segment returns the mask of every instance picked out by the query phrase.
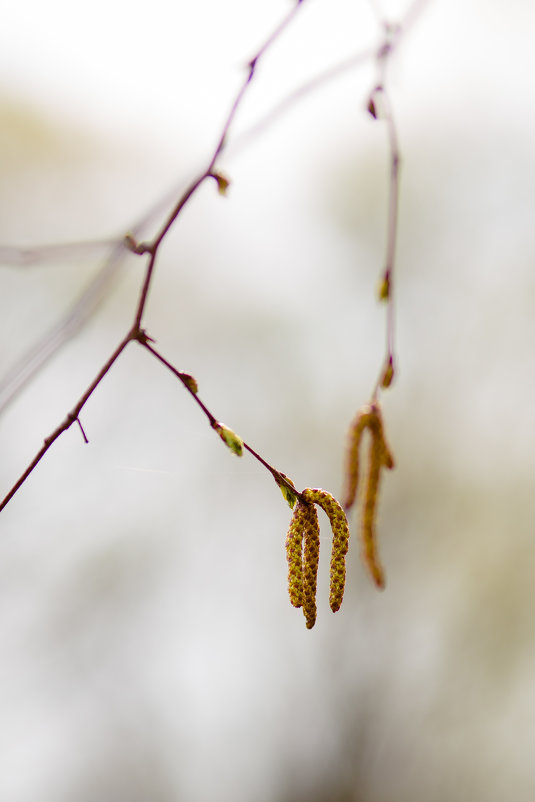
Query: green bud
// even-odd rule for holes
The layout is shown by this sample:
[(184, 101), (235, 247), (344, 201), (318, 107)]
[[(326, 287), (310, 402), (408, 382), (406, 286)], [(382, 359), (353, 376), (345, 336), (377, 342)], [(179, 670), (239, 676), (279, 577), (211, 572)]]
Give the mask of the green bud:
[[(284, 498), (290, 507), (292, 510), (296, 503), (297, 499), (297, 495), (286, 485), (282, 482), (276, 479), (277, 484), (279, 487)], [(286, 474), (281, 473), (280, 476), (284, 478), (287, 482), (294, 486), (294, 482), (285, 475)]]
[(238, 456), (243, 456), (243, 441), (237, 434), (224, 424), (220, 423), (216, 423), (213, 427), (223, 441), (232, 452)]

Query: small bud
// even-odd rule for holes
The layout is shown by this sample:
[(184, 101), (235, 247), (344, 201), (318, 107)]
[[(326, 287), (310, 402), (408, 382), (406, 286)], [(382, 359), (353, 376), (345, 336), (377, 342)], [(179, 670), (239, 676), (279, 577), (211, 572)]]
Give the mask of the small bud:
[(386, 364), (382, 374), (380, 384), (382, 388), (386, 389), (390, 386), (394, 377), (394, 370), (392, 357), (390, 356)]
[(373, 96), (371, 96), (368, 103), (367, 108), (368, 113), (375, 119), (377, 119), (377, 112)]
[(135, 238), (131, 233), (127, 233), (123, 240), (123, 244), (125, 248), (138, 255), (141, 255), (150, 251), (150, 245), (145, 242), (138, 242)]
[(217, 184), (218, 192), (220, 195), (225, 196), (227, 195), (227, 192), (230, 185), (230, 181), (224, 175), (220, 173), (213, 173), (212, 176), (215, 180)]
[(381, 301), (388, 301), (390, 297), (391, 285), (390, 276), (390, 272), (391, 271), (387, 270), (381, 280), (379, 284), (378, 291), (378, 299)]
[(198, 394), (198, 384), (196, 379), (190, 374), (184, 372), (180, 372), (180, 376), (182, 381), (187, 388), (194, 394)]
[(237, 434), (224, 424), (220, 423), (215, 423), (213, 427), (223, 441), (232, 452), (238, 456), (242, 456), (243, 452), (243, 441)]
[[(381, 84), (379, 84), (372, 90), (369, 96), (367, 107), (368, 113), (376, 120), (380, 118), (381, 114), (381, 100), (380, 96), (383, 91), (383, 88)], [(377, 100), (379, 97), (379, 105)]]
[[(297, 495), (283, 482), (276, 479), (277, 484), (280, 489), (283, 496), (286, 501), (292, 510), (296, 503), (297, 499)], [(283, 473), (280, 473), (280, 476), (288, 483), (293, 487), (295, 487), (293, 481)]]
[(135, 253), (137, 252), (137, 241), (131, 233), (127, 233), (124, 238), (123, 243), (125, 248)]

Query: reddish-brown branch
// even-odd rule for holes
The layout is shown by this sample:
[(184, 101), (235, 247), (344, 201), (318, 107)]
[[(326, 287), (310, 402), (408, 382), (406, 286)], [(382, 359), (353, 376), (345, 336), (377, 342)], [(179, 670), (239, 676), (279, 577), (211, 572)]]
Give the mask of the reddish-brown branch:
[(399, 173), (401, 160), (398, 134), (389, 94), (386, 88), (386, 72), (387, 62), (393, 51), (402, 30), (401, 26), (391, 26), (384, 22), (384, 39), (379, 48), (377, 55), (378, 77), (377, 84), (371, 93), (368, 109), (373, 116), (377, 116), (386, 123), (390, 164), (385, 262), (381, 283), (380, 298), (386, 302), (386, 353), (372, 395), (372, 399), (376, 398), (381, 387), (389, 386), (393, 376), (394, 366), (395, 327), (394, 313), (395, 267), (399, 209)]
[[(206, 416), (211, 427), (214, 428), (219, 425), (219, 421), (207, 407), (196, 392), (191, 388), (191, 376), (179, 370), (175, 367), (166, 359), (150, 344), (145, 332), (141, 332), (137, 338), (140, 343), (159, 361), (179, 379)], [(250, 445), (243, 441), (243, 448), (246, 450), (269, 471), (279, 486), (283, 485), (300, 499), (301, 494), (296, 490), (286, 476), (271, 465), (254, 450)]]
[(136, 338), (137, 334), (132, 329), (119, 345), (97, 375), (80, 399), (58, 427), (45, 439), (42, 447), (24, 472), (5, 497), (0, 504), (0, 511), (2, 511), (7, 504), (27, 479), (53, 444), (58, 438), (64, 432), (74, 423), (79, 421), (79, 416), (81, 411), (92, 394), (131, 340)]
[(135, 322), (137, 326), (141, 326), (141, 321), (154, 271), (156, 256), (161, 243), (188, 202), (205, 180), (212, 176), (216, 162), (225, 147), (229, 131), (237, 112), (248, 89), (254, 77), (258, 63), (269, 48), (286, 28), (305, 0), (299, 0), (298, 4), (292, 9), (270, 35), (248, 64), (248, 73), (233, 102), (224, 124), (214, 151), (205, 170), (189, 185), (171, 212), (152, 242), (142, 248), (139, 252), (148, 252), (150, 256), (142, 289), (136, 312)]
[[(127, 235), (123, 244), (133, 252), (139, 254), (148, 254), (148, 261), (131, 329), (113, 353), (89, 387), (63, 421), (45, 440), (42, 447), (24, 472), (0, 504), (0, 512), (24, 483), (59, 436), (78, 420), (80, 412), (91, 395), (130, 341), (137, 340), (149, 350), (181, 379), (180, 373), (149, 345), (149, 339), (140, 327), (154, 274), (158, 249), (168, 232), (187, 203), (204, 181), (213, 175), (215, 164), (225, 145), (229, 130), (244, 96), (254, 77), (258, 63), (273, 43), (285, 29), (305, 0), (299, 1), (276, 27), (248, 64), (248, 73), (231, 106), (214, 151), (205, 170), (193, 181), (182, 195), (152, 241), (148, 243), (137, 243), (132, 235)], [(189, 386), (188, 388), (213, 425), (218, 422)], [(286, 483), (283, 477), (273, 468), (264, 463), (275, 477), (280, 477), (282, 484)]]
[[(88, 400), (125, 348), (131, 340), (136, 340), (180, 379), (207, 417), (212, 428), (220, 424), (200, 399), (192, 387), (190, 376), (179, 371), (150, 345), (151, 340), (141, 328), (143, 316), (154, 275), (158, 250), (167, 234), (186, 205), (205, 180), (210, 177), (219, 179), (215, 169), (217, 160), (226, 147), (229, 131), (245, 95), (253, 80), (259, 62), (271, 46), (287, 27), (305, 0), (296, 0), (295, 5), (264, 42), (247, 66), (247, 74), (232, 104), (213, 152), (205, 169), (192, 181), (170, 212), (152, 241), (137, 243), (134, 235), (126, 235), (123, 245), (136, 254), (147, 254), (148, 258), (131, 328), (79, 400), (61, 423), (44, 441), (43, 445), (27, 468), (0, 504), (0, 512), (24, 483), (59, 436), (77, 421), (85, 442), (87, 438), (79, 418), (80, 413)], [(399, 170), (400, 158), (397, 132), (389, 98), (384, 88), (385, 66), (388, 58), (399, 40), (401, 32), (412, 23), (426, 0), (415, 0), (401, 26), (384, 25), (384, 39), (377, 55), (379, 79), (374, 93), (382, 93), (383, 117), (387, 125), (390, 153), (390, 186), (386, 254), (385, 275), (388, 285), (387, 306), (387, 351), (386, 364), (392, 366), (394, 347), (394, 312), (392, 287), (396, 249), (399, 197)], [(298, 497), (300, 496), (289, 480), (261, 457), (254, 449), (244, 442), (244, 448), (270, 472), (279, 486), (285, 487)], [(377, 395), (380, 385), (385, 386), (383, 372), (378, 381), (373, 395)]]

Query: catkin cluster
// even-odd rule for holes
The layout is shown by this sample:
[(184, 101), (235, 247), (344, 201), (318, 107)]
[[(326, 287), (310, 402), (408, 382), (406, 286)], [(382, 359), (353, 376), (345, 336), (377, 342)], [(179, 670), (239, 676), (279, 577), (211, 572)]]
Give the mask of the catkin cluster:
[(363, 559), (376, 585), (382, 588), (385, 583), (383, 570), (378, 560), (376, 542), (376, 515), (379, 485), (382, 468), (393, 469), (394, 461), (385, 439), (381, 411), (378, 403), (374, 402), (361, 408), (351, 426), (346, 467), (346, 486), (344, 494), (344, 506), (347, 511), (356, 501), (360, 475), (360, 448), (362, 437), (367, 428), (370, 433), (370, 442), (368, 456), (368, 468), (366, 485), (364, 494), (361, 523), (361, 532)]
[(329, 518), (333, 535), (333, 541), (330, 571), (330, 607), (335, 612), (341, 607), (345, 584), (345, 557), (348, 551), (349, 529), (346, 516), (342, 507), (331, 494), (321, 489), (306, 488), (295, 506), (286, 541), (286, 552), (288, 564), (288, 582), (290, 601), (296, 607), (302, 606), (307, 628), (313, 628), (317, 613), (316, 602), (317, 578), (319, 559), (319, 524), (315, 505), (321, 506)]

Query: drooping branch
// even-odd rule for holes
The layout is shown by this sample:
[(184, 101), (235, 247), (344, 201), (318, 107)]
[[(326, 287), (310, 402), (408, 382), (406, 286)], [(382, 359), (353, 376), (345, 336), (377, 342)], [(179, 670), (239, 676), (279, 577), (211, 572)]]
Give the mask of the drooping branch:
[(380, 389), (389, 387), (394, 376), (394, 356), (395, 336), (394, 313), (394, 297), (395, 265), (398, 227), (399, 205), (399, 187), (400, 153), (398, 135), (389, 95), (383, 84), (379, 84), (375, 89), (370, 99), (369, 110), (376, 113), (378, 97), (381, 107), (381, 117), (386, 124), (389, 150), (389, 183), (385, 263), (379, 287), (379, 300), (386, 302), (386, 354), (371, 398), (376, 398)]
[[(152, 344), (151, 338), (147, 337), (146, 332), (140, 332), (140, 336), (137, 339), (149, 352), (180, 380), (206, 416), (210, 425), (213, 429), (217, 430), (222, 424), (199, 397), (197, 384), (191, 375), (179, 370), (174, 366), (157, 351)], [(301, 494), (296, 490), (293, 484), (284, 473), (279, 471), (271, 465), (262, 457), (247, 443), (240, 438), (242, 448), (249, 452), (253, 457), (269, 471), (280, 488), (284, 488), (299, 499)]]
[[(73, 423), (79, 422), (79, 416), (86, 403), (128, 344), (134, 338), (131, 331), (120, 343), (79, 400), (58, 426), (44, 441), (43, 445), (26, 469), (11, 489), (0, 503), (0, 511), (2, 511), (24, 483), (59, 436), (69, 429)], [(86, 441), (84, 429), (80, 428)]]
[[(156, 202), (145, 214), (129, 227), (130, 234), (125, 244), (125, 238), (121, 236), (82, 243), (63, 243), (27, 248), (0, 246), (0, 263), (18, 267), (47, 263), (52, 259), (56, 262), (81, 253), (87, 254), (107, 247), (111, 250), (100, 271), (64, 316), (17, 360), (15, 364), (0, 378), (0, 413), (8, 406), (20, 391), (64, 344), (78, 332), (92, 315), (104, 297), (122, 264), (126, 251), (136, 249), (131, 247), (157, 217), (172, 204), (180, 190), (175, 187)], [(230, 139), (226, 136), (220, 136), (219, 142), (229, 157), (240, 154), (263, 134), (276, 122), (308, 95), (319, 90), (342, 75), (362, 65), (377, 56), (377, 48), (371, 47), (357, 54), (346, 57), (291, 91), (260, 119), (244, 131)], [(396, 27), (396, 36), (388, 43), (390, 56), (400, 40), (428, 0), (415, 0), (401, 24)], [(193, 171), (194, 176), (204, 175), (204, 171)], [(230, 123), (227, 119), (227, 132)]]
[[(208, 420), (210, 426), (233, 453), (241, 457), (246, 450), (270, 473), (290, 506), (296, 509), (287, 542), (290, 600), (298, 606), (300, 581), (302, 585), (302, 604), (308, 629), (313, 626), (316, 618), (316, 593), (319, 550), (319, 525), (314, 505), (320, 506), (328, 516), (333, 535), (330, 575), (330, 606), (334, 613), (340, 608), (344, 592), (349, 529), (345, 511), (331, 494), (319, 488), (306, 488), (300, 493), (289, 478), (269, 463), (231, 429), (216, 418), (199, 396), (197, 382), (191, 374), (179, 370), (154, 347), (154, 341), (141, 326), (153, 281), (160, 247), (185, 207), (207, 179), (214, 179), (220, 192), (225, 193), (229, 181), (218, 171), (218, 160), (226, 149), (235, 118), (255, 77), (258, 64), (290, 23), (306, 0), (295, 0), (293, 7), (268, 37), (247, 65), (247, 72), (231, 105), (210, 157), (177, 198), (165, 199), (165, 208), (171, 207), (153, 238), (145, 241), (139, 238), (155, 213), (154, 209), (123, 238), (106, 242), (113, 249), (104, 268), (72, 311), (72, 319), (63, 322), (47, 343), (47, 349), (35, 357), (40, 365), (67, 335), (87, 317), (126, 251), (147, 259), (130, 329), (69, 413), (47, 438), (34, 458), (0, 504), (0, 512), (19, 490), (61, 434), (77, 423), (84, 441), (89, 442), (79, 416), (87, 402), (130, 342), (136, 341), (180, 380)], [(383, 468), (393, 469), (394, 461), (383, 434), (383, 424), (377, 395), (381, 389), (390, 386), (394, 373), (394, 275), (398, 225), (400, 152), (398, 134), (386, 81), (386, 65), (404, 30), (411, 24), (426, 0), (415, 0), (401, 25), (391, 25), (384, 21), (380, 47), (376, 50), (377, 80), (369, 96), (368, 111), (386, 124), (390, 166), (385, 262), (380, 289), (380, 299), (386, 302), (386, 356), (373, 392), (371, 405), (360, 412), (353, 429), (353, 440), (349, 453), (346, 510), (357, 500), (360, 437), (364, 428), (369, 427), (372, 436), (361, 526), (364, 558), (377, 585), (384, 586), (384, 576), (376, 554), (375, 527), (380, 474)], [(371, 55), (365, 53), (344, 62), (296, 90), (249, 132), (252, 138), (298, 99), (348, 68), (366, 60)], [(11, 254), (23, 264), (32, 257), (11, 248)], [(0, 258), (9, 254), (10, 249), (0, 249)]]
[(382, 120), (386, 125), (389, 155), (389, 181), (385, 263), (379, 286), (379, 300), (386, 302), (386, 353), (371, 397), (372, 401), (376, 399), (380, 390), (389, 387), (394, 377), (395, 369), (395, 321), (394, 298), (395, 267), (399, 209), (399, 176), (401, 160), (398, 131), (388, 88), (387, 75), (388, 64), (401, 38), (415, 22), (429, 0), (413, 0), (401, 22), (393, 24), (382, 17), (377, 5), (372, 3), (373, 10), (378, 16), (383, 33), (376, 57), (377, 69), (377, 78), (376, 83), (369, 96), (368, 111), (376, 119)]
[[(224, 148), (229, 131), (247, 90), (253, 81), (258, 63), (290, 23), (305, 0), (299, 0), (296, 4), (277, 26), (249, 62), (247, 75), (232, 104), (219, 136), (218, 141), (205, 169), (191, 182), (179, 199), (152, 241), (147, 243), (137, 243), (134, 234), (127, 235), (121, 247), (125, 246), (136, 254), (148, 254), (148, 260), (131, 328), (99, 372), (86, 391), (59, 425), (44, 441), (43, 445), (21, 476), (0, 503), (0, 511), (6, 506), (28, 478), (52, 445), (79, 417), (80, 412), (89, 398), (113, 365), (130, 341), (138, 340), (148, 347), (147, 337), (140, 327), (154, 273), (158, 250), (165, 237), (190, 199), (206, 179), (219, 177), (214, 169), (217, 160)], [(270, 469), (280, 486), (284, 487), (287, 480), (268, 464), (264, 463)]]
[(384, 573), (377, 556), (376, 531), (376, 518), (380, 476), (383, 468), (393, 469), (394, 460), (384, 437), (382, 416), (378, 400), (379, 391), (390, 386), (394, 377), (395, 357), (394, 283), (399, 210), (399, 187), (400, 153), (399, 138), (391, 101), (387, 86), (387, 65), (403, 31), (413, 22), (423, 5), (422, 0), (415, 0), (408, 12), (403, 23), (399, 25), (393, 25), (382, 19), (377, 5), (373, 4), (374, 12), (378, 13), (380, 23), (382, 27), (382, 38), (376, 56), (377, 70), (376, 82), (369, 95), (367, 109), (374, 119), (383, 121), (386, 125), (389, 159), (388, 207), (386, 233), (385, 262), (379, 285), (379, 300), (386, 304), (386, 351), (369, 403), (360, 409), (350, 428), (348, 449), (345, 468), (344, 508), (348, 511), (356, 501), (360, 483), (360, 440), (365, 429), (370, 428), (371, 436), (365, 493), (361, 499), (362, 507), (361, 539), (363, 559), (377, 587), (383, 588), (385, 584)]
[(381, 388), (390, 387), (394, 374), (394, 272), (396, 251), (399, 198), (399, 177), (400, 155), (398, 135), (391, 103), (386, 84), (386, 76), (387, 62), (392, 52), (399, 30), (399, 26), (392, 26), (385, 21), (383, 25), (384, 37), (377, 54), (377, 81), (369, 96), (368, 110), (374, 119), (379, 119), (385, 122), (387, 132), (390, 168), (389, 173), (388, 208), (384, 267), (379, 286), (379, 300), (386, 303), (386, 354), (372, 394), (372, 400), (376, 398)]

